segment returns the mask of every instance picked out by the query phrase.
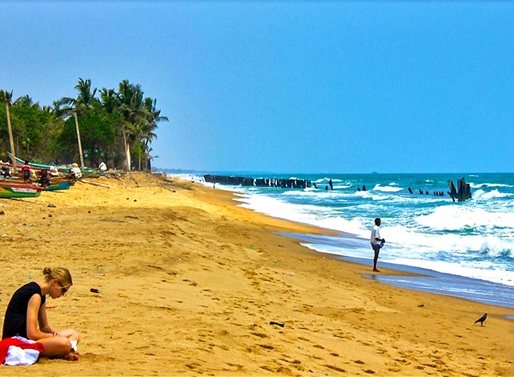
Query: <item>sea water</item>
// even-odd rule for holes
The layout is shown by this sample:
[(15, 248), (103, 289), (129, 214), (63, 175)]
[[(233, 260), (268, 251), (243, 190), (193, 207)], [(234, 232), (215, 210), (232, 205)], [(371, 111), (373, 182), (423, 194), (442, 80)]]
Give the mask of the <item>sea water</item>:
[[(339, 236), (291, 235), (301, 239), (305, 246), (322, 253), (328, 253), (370, 264), (374, 254), (368, 241), (376, 217), (382, 218), (381, 235), (387, 241), (380, 253), (379, 266), (407, 266), (420, 272), (424, 271), (433, 278), (431, 283), (383, 276), (377, 278), (387, 283), (449, 294), (504, 306), (514, 307), (514, 173), (458, 174), (317, 174), (304, 175), (248, 174), (238, 173), (233, 175), (257, 178), (293, 178), (310, 180), (317, 186), (304, 189), (286, 189), (270, 187), (215, 186), (219, 188), (234, 191), (241, 206), (279, 218), (291, 220), (341, 232)], [(456, 185), (461, 178), (471, 185), (472, 198), (463, 202), (453, 201), (449, 194), (448, 180)], [(201, 174), (186, 177), (203, 183)], [(432, 287), (423, 289), (428, 284)]]

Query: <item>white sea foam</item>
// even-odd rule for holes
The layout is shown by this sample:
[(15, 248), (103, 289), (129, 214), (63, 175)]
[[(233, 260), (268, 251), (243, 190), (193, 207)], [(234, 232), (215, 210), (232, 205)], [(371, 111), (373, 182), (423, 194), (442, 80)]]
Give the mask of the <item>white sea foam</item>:
[(373, 189), (374, 191), (391, 192), (397, 192), (402, 190), (404, 189), (400, 187), (382, 186), (379, 184), (377, 184)]
[(488, 192), (486, 192), (482, 190), (478, 190), (474, 192), (473, 196), (475, 200), (491, 200), (497, 198), (514, 197), (514, 194), (508, 193), (502, 193), (496, 189)]
[(255, 194), (251, 195), (242, 195), (236, 200), (242, 203), (242, 207), (251, 209), (275, 217), (317, 226), (322, 228), (353, 233), (362, 231), (359, 222), (345, 220), (338, 216), (335, 209), (330, 207), (323, 207), (311, 205), (299, 205), (285, 202), (275, 198), (262, 195)]
[(487, 211), (483, 209), (470, 207), (449, 205), (435, 208), (431, 214), (419, 216), (416, 220), (418, 224), (429, 227), (434, 230), (454, 230), (479, 227), (508, 227), (514, 229), (514, 213), (498, 212)]
[(497, 188), (495, 187), (502, 188), (514, 188), (514, 187), (513, 185), (496, 183), (477, 183), (479, 184), (474, 183), (470, 183), (470, 187), (474, 189), (477, 189), (485, 187), (490, 188)]
[[(490, 258), (503, 258), (506, 254), (511, 255), (512, 240), (507, 240), (493, 236), (449, 234), (426, 233), (408, 224), (392, 224), (381, 227), (381, 234), (387, 241), (381, 255), (383, 261), (433, 269), (437, 271), (475, 278), (483, 279), (509, 285), (514, 285), (514, 272), (501, 270), (490, 271), (489, 269), (497, 264), (485, 259)], [(326, 217), (313, 218), (308, 216), (304, 217), (291, 212), (289, 218), (309, 223), (325, 228), (350, 232), (362, 238), (355, 241), (350, 247), (345, 240), (342, 244), (306, 245), (322, 252), (362, 258), (370, 258), (369, 239), (369, 217), (355, 218), (351, 221)], [(430, 226), (438, 227), (437, 223), (451, 212), (462, 211), (455, 218), (466, 218), (470, 210), (455, 206), (446, 210), (435, 209), (434, 223)], [(480, 211), (476, 211), (474, 223), (485, 214)], [(489, 224), (496, 216), (481, 219), (484, 224)], [(449, 221), (443, 228), (447, 228), (453, 223)], [(360, 205), (372, 208), (376, 205)], [(475, 259), (470, 259), (470, 255), (477, 255)]]
[(396, 264), (408, 265), (418, 267), (449, 274), (466, 277), (490, 281), (511, 286), (514, 286), (514, 272), (496, 269), (492, 270), (487, 268), (486, 264), (477, 263), (473, 264), (458, 264), (442, 261), (435, 261), (419, 260), (408, 258), (396, 258), (383, 255), (381, 260)]
[[(328, 184), (328, 183), (331, 179), (332, 178), (326, 177), (318, 179), (312, 182), (319, 184), (323, 183), (324, 184)], [(332, 183), (341, 182), (343, 181), (340, 179), (332, 179)]]
[[(417, 267), (464, 277), (486, 280), (511, 286), (514, 286), (514, 271), (510, 271), (503, 269), (498, 269), (496, 265), (487, 261), (481, 261), (458, 263), (454, 261), (431, 260), (427, 258), (421, 258), (424, 254), (418, 249), (410, 250), (409, 255), (401, 252), (406, 250), (398, 247), (392, 247), (386, 243), (386, 247), (382, 248), (379, 261), (402, 265)], [(361, 240), (362, 248), (357, 248), (352, 245), (343, 246), (306, 243), (301, 244), (319, 252), (328, 253), (348, 257), (372, 259), (372, 253), (367, 241)]]
[[(332, 178), (335, 191), (324, 189), (330, 178), (313, 177), (312, 181), (324, 185), (318, 189), (313, 188), (302, 190), (293, 189), (283, 190), (252, 187), (227, 187), (216, 185), (218, 189), (227, 189), (238, 192), (237, 199), (245, 207), (273, 216), (357, 235), (356, 239), (333, 238), (320, 245), (308, 245), (319, 251), (369, 259), (373, 258), (368, 239), (374, 217), (383, 217), (381, 235), (388, 241), (381, 253), (381, 260), (506, 284), (514, 285), (512, 261), (514, 257), (514, 186), (512, 177), (504, 176), (495, 183), (494, 178), (474, 178), (472, 199), (463, 203), (454, 203), (446, 196), (418, 195), (418, 183), (423, 182), (430, 185), (427, 191), (446, 190), (446, 181), (439, 178), (422, 179), (418, 177), (397, 180), (393, 177), (383, 179), (378, 175), (370, 178), (350, 177), (342, 179)], [(368, 187), (368, 191), (356, 190), (364, 184)], [(413, 195), (403, 187), (415, 187)], [(211, 187), (206, 183), (200, 176), (197, 181)], [(479, 183), (481, 179), (493, 183)], [(196, 180), (187, 175), (185, 179)]]

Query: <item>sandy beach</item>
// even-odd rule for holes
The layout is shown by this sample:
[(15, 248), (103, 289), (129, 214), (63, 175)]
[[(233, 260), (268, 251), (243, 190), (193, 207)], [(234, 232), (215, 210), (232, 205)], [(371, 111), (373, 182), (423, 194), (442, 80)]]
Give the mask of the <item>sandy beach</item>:
[[(389, 287), (362, 275), (371, 273), (371, 267), (341, 261), (303, 247), (294, 239), (281, 236), (275, 232), (318, 233), (323, 230), (272, 218), (238, 207), (231, 193), (176, 179), (134, 173), (129, 175), (104, 177), (90, 181), (103, 186), (79, 182), (69, 191), (43, 192), (39, 198), (0, 201), (0, 264), (3, 276), (0, 288), (0, 315), (2, 319), (11, 294), (25, 282), (41, 280), (43, 267), (63, 266), (71, 269), (74, 285), (65, 297), (47, 302), (50, 323), (55, 329), (72, 327), (82, 333), (79, 362), (41, 359), (31, 367), (0, 367), (0, 375), (17, 376), (178, 376), (189, 375), (236, 376), (247, 375), (334, 376), (338, 375), (445, 376), (514, 376), (514, 321), (503, 318), (514, 315), (514, 309), (490, 306), (455, 298)], [(473, 322), (486, 311), (489, 316), (483, 327)], [(399, 273), (383, 269), (381, 274)]]

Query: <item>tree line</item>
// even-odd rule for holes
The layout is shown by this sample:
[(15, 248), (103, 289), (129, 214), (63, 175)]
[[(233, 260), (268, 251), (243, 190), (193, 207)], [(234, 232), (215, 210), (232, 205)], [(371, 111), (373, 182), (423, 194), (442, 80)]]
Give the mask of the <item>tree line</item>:
[(0, 158), (4, 161), (8, 161), (7, 150), (23, 159), (31, 162), (65, 164), (77, 162), (83, 167), (97, 167), (103, 160), (108, 166), (129, 170), (150, 170), (152, 158), (151, 142), (158, 137), (155, 132), (160, 122), (169, 121), (156, 107), (156, 100), (145, 96), (141, 86), (125, 80), (119, 83), (118, 90), (104, 88), (100, 90), (92, 88), (90, 79), (84, 80), (80, 77), (76, 86), (77, 94), (76, 98), (64, 97), (53, 102), (52, 106), (41, 106), (27, 95), (14, 99), (12, 91), (0, 90), (0, 101), (6, 105), (0, 107)]

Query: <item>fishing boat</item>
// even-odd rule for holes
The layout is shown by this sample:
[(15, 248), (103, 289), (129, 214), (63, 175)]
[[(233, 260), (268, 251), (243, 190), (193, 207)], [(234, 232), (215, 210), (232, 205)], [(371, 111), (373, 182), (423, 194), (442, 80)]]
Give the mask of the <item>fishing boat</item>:
[(0, 198), (19, 198), (38, 197), (40, 194), (42, 189), (39, 185), (31, 183), (16, 183), (4, 181), (0, 181)]
[(50, 184), (46, 186), (41, 186), (37, 179), (32, 179), (27, 182), (24, 182), (21, 177), (13, 175), (9, 177), (0, 177), (0, 183), (10, 183), (19, 184), (30, 183), (35, 184), (42, 187), (41, 188), (45, 191), (69, 190), (75, 183), (76, 182), (70, 179), (55, 177), (50, 178)]
[(70, 188), (74, 183), (73, 181), (69, 180), (63, 180), (59, 182), (55, 182), (55, 184), (52, 179), (50, 185), (47, 186), (43, 189), (46, 191), (68, 190), (70, 189)]
[[(105, 174), (96, 169), (81, 168), (81, 172), (84, 177), (93, 178), (97, 178), (101, 176), (105, 176)], [(41, 169), (50, 169), (51, 165), (42, 164), (30, 162), (27, 163), (32, 168), (40, 170)], [(71, 167), (65, 166), (56, 166), (59, 172), (63, 174), (69, 173)], [(26, 162), (22, 159), (16, 156), (16, 160), (18, 164), (23, 164)], [(12, 155), (9, 151), (7, 153), (12, 160)]]

